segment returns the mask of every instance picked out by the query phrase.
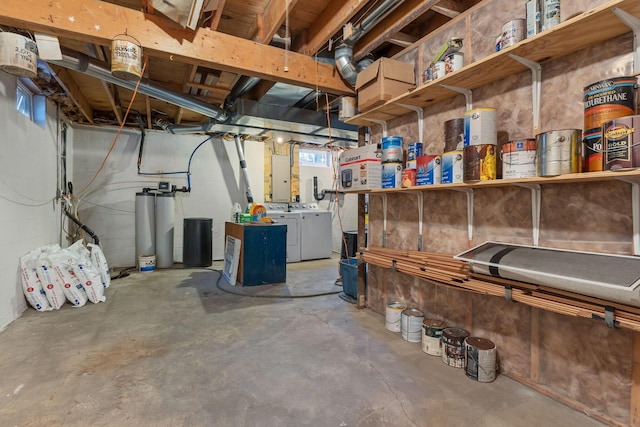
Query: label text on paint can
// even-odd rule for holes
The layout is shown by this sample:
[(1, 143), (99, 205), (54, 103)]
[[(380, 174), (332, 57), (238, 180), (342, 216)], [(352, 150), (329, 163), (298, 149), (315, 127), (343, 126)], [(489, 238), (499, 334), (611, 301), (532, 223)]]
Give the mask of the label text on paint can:
[(402, 163), (391, 162), (393, 163), (384, 163), (382, 166), (382, 188), (401, 188), (402, 168)]
[(442, 154), (442, 177), (441, 182), (442, 184), (455, 183), (463, 183), (463, 151), (453, 151)]
[(544, 0), (543, 26), (543, 30), (547, 30), (559, 24), (560, 22), (560, 0)]
[(449, 54), (445, 57), (444, 63), (445, 61), (445, 73), (448, 74), (455, 71), (460, 70), (464, 65), (464, 57), (462, 53), (458, 52), (453, 53)]
[(523, 19), (515, 19), (503, 25), (502, 30), (501, 49), (511, 46), (525, 39), (526, 34), (526, 21)]
[(535, 139), (526, 139), (524, 140), (512, 141), (503, 145), (502, 150), (503, 178), (523, 178), (536, 176), (536, 148)]
[(635, 168), (640, 166), (640, 116), (628, 116), (605, 122), (602, 127), (602, 137), (604, 148), (604, 170), (619, 170)]
[(416, 169), (402, 169), (401, 185), (404, 189), (405, 188), (411, 187), (416, 185)]
[(436, 79), (444, 77), (446, 74), (446, 69), (445, 62), (443, 61), (439, 61), (434, 64), (433, 71), (433, 78)]
[(496, 113), (496, 109), (492, 108), (479, 108), (481, 109), (470, 110), (465, 113), (464, 120), (464, 146), (481, 145), (497, 145)]

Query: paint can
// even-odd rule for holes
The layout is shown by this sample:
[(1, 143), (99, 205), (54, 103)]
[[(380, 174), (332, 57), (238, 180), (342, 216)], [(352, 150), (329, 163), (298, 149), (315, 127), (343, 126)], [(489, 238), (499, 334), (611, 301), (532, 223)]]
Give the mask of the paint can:
[(448, 120), (444, 122), (444, 152), (454, 151), (458, 150), (462, 150), (464, 143), (464, 118), (453, 118), (455, 119)]
[(463, 180), (465, 183), (491, 180), (495, 180), (497, 176), (497, 145), (479, 145), (465, 146), (463, 153)]
[(526, 29), (527, 27), (525, 19), (515, 19), (504, 24), (502, 28), (502, 32), (501, 49), (514, 45), (526, 38)]
[(32, 78), (37, 77), (37, 47), (36, 42), (31, 39), (15, 33), (7, 32), (0, 32), (0, 70), (4, 71), (10, 74), (23, 77)]
[(402, 163), (403, 159), (403, 138), (400, 136), (390, 136), (382, 138), (382, 163)]
[(421, 342), (422, 332), (422, 327), (424, 316), (422, 311), (415, 309), (404, 309), (401, 314), (401, 324), (402, 338), (409, 342)]
[(151, 272), (155, 271), (156, 261), (156, 256), (154, 255), (142, 255), (138, 257), (138, 268), (140, 272)]
[(497, 51), (501, 51), (502, 49), (502, 34), (500, 34), (496, 37), (495, 44), (495, 50)]
[(529, 0), (526, 4), (526, 12), (527, 32), (526, 36), (531, 37), (541, 32), (541, 16), (540, 9), (539, 0)]
[(532, 138), (529, 139), (515, 140), (502, 145), (501, 150), (501, 158), (503, 166), (503, 170), (502, 177), (506, 179), (509, 178), (520, 178), (535, 177), (537, 172), (535, 163), (536, 157), (536, 140)]
[(423, 72), (422, 80), (424, 84), (425, 83), (426, 83), (432, 80), (433, 80), (433, 68), (431, 67), (427, 67)]
[(434, 155), (422, 155), (417, 157), (416, 162), (417, 167), (416, 170), (416, 185), (427, 185), (427, 176), (428, 166), (431, 161), (437, 157)]
[(460, 70), (464, 65), (464, 57), (463, 53), (459, 52), (454, 52), (445, 56), (444, 62), (445, 64), (445, 73), (448, 74), (455, 71)]
[(416, 160), (418, 156), (422, 155), (423, 149), (423, 145), (421, 142), (419, 142), (408, 144), (407, 155), (407, 162), (406, 169), (416, 169), (417, 165)]
[(497, 110), (493, 108), (480, 108), (467, 111), (464, 116), (464, 146), (481, 145), (497, 145), (497, 135), (496, 122)]
[(402, 170), (401, 181), (401, 185), (404, 189), (405, 188), (411, 187), (416, 185), (416, 169), (404, 169)]
[[(142, 48), (139, 42), (131, 36), (124, 34), (119, 34), (111, 41), (111, 72), (113, 76), (125, 80), (139, 80), (142, 75)], [(127, 40), (127, 38), (132, 40), (134, 41)]]
[(465, 373), (470, 378), (485, 383), (495, 381), (497, 368), (496, 365), (496, 345), (488, 339), (476, 337), (467, 337), (464, 342), (465, 348)]
[(402, 172), (402, 163), (392, 162), (394, 163), (386, 163), (382, 164), (382, 188), (401, 188)]
[(443, 61), (439, 61), (434, 64), (433, 69), (433, 79), (443, 78), (446, 74), (446, 69), (445, 62)]
[(560, 0), (543, 0), (542, 11), (542, 29), (547, 30), (559, 24), (560, 22)]
[(612, 171), (630, 169), (640, 167), (640, 116), (635, 115), (616, 119), (605, 122), (602, 127), (602, 131), (604, 150), (604, 169)]
[(460, 150), (443, 153), (441, 165), (442, 169), (442, 175), (441, 182), (442, 184), (459, 183), (463, 183), (463, 151)]
[(401, 315), (403, 311), (407, 308), (406, 304), (399, 302), (391, 302), (386, 305), (385, 320), (385, 325), (387, 330), (394, 332), (401, 332)]
[(582, 131), (578, 129), (566, 129), (546, 132), (536, 135), (536, 163), (538, 176), (554, 176), (564, 174), (581, 172), (582, 162), (582, 147), (581, 143), (582, 135)]
[(602, 142), (602, 125), (607, 121), (622, 117), (636, 115), (636, 91), (637, 81), (635, 76), (622, 76), (593, 83), (584, 88), (584, 127), (585, 131), (584, 150), (584, 161), (583, 170), (587, 172), (603, 170), (604, 166), (603, 156), (604, 148)]
[(442, 330), (442, 361), (452, 367), (460, 368), (464, 368), (465, 360), (465, 339), (470, 336), (469, 332), (461, 328), (449, 327)]
[(425, 185), (441, 184), (442, 180), (442, 173), (441, 156), (434, 156), (427, 164), (425, 180)]
[(422, 347), (423, 352), (435, 356), (442, 356), (442, 344), (441, 340), (442, 332), (446, 325), (445, 321), (434, 319), (425, 319), (423, 322)]

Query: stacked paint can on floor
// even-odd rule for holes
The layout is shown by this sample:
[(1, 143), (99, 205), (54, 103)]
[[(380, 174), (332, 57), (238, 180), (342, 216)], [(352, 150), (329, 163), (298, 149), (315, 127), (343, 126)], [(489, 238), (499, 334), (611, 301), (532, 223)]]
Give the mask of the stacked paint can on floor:
[(582, 168), (584, 172), (602, 171), (604, 167), (604, 148), (602, 136), (602, 127), (605, 122), (622, 117), (634, 115), (636, 111), (636, 76), (624, 76), (604, 80), (585, 86), (584, 91), (584, 161)]
[(496, 126), (497, 112), (495, 108), (482, 108), (466, 111), (464, 118), (464, 140), (463, 163), (463, 182), (475, 182), (489, 180), (495, 180), (497, 177), (497, 130)]
[(382, 137), (382, 188), (400, 188), (402, 180), (403, 150), (403, 138), (399, 136)]
[(406, 304), (399, 302), (391, 302), (386, 305), (385, 319), (385, 323), (386, 329), (392, 332), (401, 332), (401, 315), (403, 311), (407, 308)]
[(444, 321), (435, 319), (425, 319), (423, 322), (422, 347), (423, 352), (435, 356), (442, 356), (442, 343), (441, 338), (443, 329), (447, 326)]
[(422, 327), (424, 316), (422, 311), (415, 309), (404, 309), (401, 314), (401, 330), (403, 339), (409, 342), (415, 342), (413, 343), (421, 342), (422, 332)]
[(506, 179), (513, 178), (511, 179), (535, 177), (537, 173), (536, 166), (536, 139), (523, 139), (521, 140), (511, 141), (502, 145), (501, 150), (502, 170), (502, 177)]
[(640, 167), (640, 116), (629, 116), (608, 121), (603, 124), (602, 129), (604, 152), (604, 169), (613, 171), (630, 169)]
[(465, 356), (465, 372), (468, 377), (479, 382), (491, 382), (495, 380), (497, 370), (496, 359), (496, 345), (488, 339), (476, 337), (468, 337), (464, 340)]
[(466, 338), (470, 336), (469, 332), (460, 328), (451, 327), (449, 328), (445, 328), (442, 332), (442, 358), (443, 362), (450, 366), (458, 368), (464, 368), (465, 364), (465, 346), (464, 342)]

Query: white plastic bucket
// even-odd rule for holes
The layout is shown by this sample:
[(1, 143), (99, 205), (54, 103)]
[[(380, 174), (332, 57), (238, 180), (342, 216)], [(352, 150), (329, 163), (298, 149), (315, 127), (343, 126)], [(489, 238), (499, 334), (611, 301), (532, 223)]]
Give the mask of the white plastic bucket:
[(385, 321), (386, 329), (393, 332), (401, 332), (401, 317), (402, 311), (406, 309), (407, 305), (403, 303), (397, 302), (391, 302), (387, 304), (386, 311), (386, 317)]
[(151, 272), (155, 271), (156, 261), (156, 256), (154, 255), (144, 255), (138, 257), (138, 268), (140, 272)]
[(33, 40), (18, 34), (7, 32), (0, 32), (0, 70), (4, 71), (10, 74), (30, 78), (36, 77), (37, 73), (37, 45)]

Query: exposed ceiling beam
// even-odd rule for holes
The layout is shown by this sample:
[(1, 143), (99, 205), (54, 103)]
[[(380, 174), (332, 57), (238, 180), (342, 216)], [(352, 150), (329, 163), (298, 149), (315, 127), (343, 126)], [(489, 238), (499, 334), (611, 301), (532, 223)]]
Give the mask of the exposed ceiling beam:
[(412, 22), (434, 6), (440, 1), (438, 0), (406, 0), (395, 9), (377, 25), (360, 39), (356, 43), (354, 51), (354, 58), (358, 60), (370, 53), (385, 42), (389, 41), (393, 35), (401, 31), (404, 27)]
[(417, 42), (418, 38), (402, 32), (399, 32), (391, 36), (392, 37), (388, 41), (393, 44), (403, 47), (407, 47), (411, 45), (416, 42)]
[(147, 123), (147, 127), (148, 129), (152, 129), (152, 116), (151, 99), (149, 96), (145, 96), (146, 108)]
[(248, 98), (255, 100), (260, 100), (275, 84), (275, 82), (266, 80), (260, 80), (248, 93)]
[(450, 0), (440, 0), (437, 4), (432, 7), (432, 11), (439, 13), (448, 17), (452, 19), (456, 17), (461, 13), (469, 8), (460, 1)]
[(306, 37), (306, 43), (294, 50), (307, 55), (314, 55), (325, 45), (332, 36), (342, 29), (343, 26), (366, 5), (367, 0), (332, 0), (331, 2), (315, 20), (308, 30)]
[(271, 0), (265, 9), (264, 13), (258, 17), (258, 21), (260, 24), (257, 33), (253, 38), (255, 42), (266, 44), (270, 43), (274, 36), (286, 20), (287, 8), (288, 6), (289, 11), (294, 7), (298, 0)]
[(119, 125), (122, 125), (123, 121), (122, 113), (119, 106), (116, 103), (115, 98), (113, 94), (111, 85), (104, 81), (101, 81), (101, 83), (110, 103), (110, 104), (115, 115)]
[(218, 0), (217, 2), (217, 6), (213, 13), (209, 27), (212, 31), (216, 31), (220, 22), (226, 1), (227, 0)]
[[(54, 2), (50, 0), (1, 0), (0, 5), (0, 24), (51, 34), (76, 40), (109, 46), (114, 37), (125, 32), (137, 38), (147, 55), (199, 65), (214, 69), (283, 82), (304, 87), (315, 88), (335, 94), (354, 94), (353, 89), (343, 80), (332, 65), (317, 62), (307, 56), (221, 33), (200, 28), (195, 31), (186, 30), (171, 21), (130, 9), (96, 0), (67, 0), (63, 2)], [(287, 55), (288, 70), (284, 71), (285, 55)]]
[(89, 102), (83, 94), (79, 87), (67, 69), (50, 64), (50, 68), (53, 72), (53, 76), (82, 114), (90, 123), (94, 124), (93, 115), (93, 110)]

